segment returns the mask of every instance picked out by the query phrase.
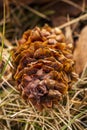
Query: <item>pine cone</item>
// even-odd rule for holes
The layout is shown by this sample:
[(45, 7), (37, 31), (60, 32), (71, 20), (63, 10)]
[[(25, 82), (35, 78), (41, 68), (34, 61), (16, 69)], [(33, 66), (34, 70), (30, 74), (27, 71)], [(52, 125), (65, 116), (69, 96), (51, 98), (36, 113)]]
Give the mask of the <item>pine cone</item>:
[(22, 93), (23, 98), (28, 102), (31, 101), (37, 108), (52, 107), (52, 106), (54, 103), (58, 103), (66, 93), (71, 87), (71, 85), (76, 78), (74, 71), (74, 62), (72, 59), (72, 48), (71, 44), (66, 44), (65, 38), (61, 31), (57, 28), (50, 28), (50, 27), (46, 25), (42, 28), (36, 27), (35, 28), (24, 33), (22, 39), (18, 42), (19, 44), (15, 50), (14, 51), (13, 55), (13, 59), (16, 70), (14, 77), (17, 82), (18, 86), (18, 90)]

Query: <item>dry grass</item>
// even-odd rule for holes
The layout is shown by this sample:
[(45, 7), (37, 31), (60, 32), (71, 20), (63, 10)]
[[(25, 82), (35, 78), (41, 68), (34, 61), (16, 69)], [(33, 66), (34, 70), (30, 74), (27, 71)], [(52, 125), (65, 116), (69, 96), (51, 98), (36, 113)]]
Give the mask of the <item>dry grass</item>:
[[(2, 77), (3, 81), (2, 85), (1, 83), (0, 98), (0, 130), (2, 129), (11, 130), (17, 129), (20, 130), (56, 130), (67, 130), (65, 129), (72, 130), (85, 130), (87, 127), (87, 88), (78, 88), (75, 86), (73, 86), (73, 90), (70, 91), (64, 98), (63, 102), (59, 103), (56, 105), (51, 109), (47, 109), (47, 108), (40, 112), (36, 110), (32, 104), (31, 103), (27, 104), (24, 101), (21, 97), (19, 93), (13, 86)], [(5, 87), (6, 85), (6, 89)]]
[[(10, 9), (10, 13), (8, 17), (8, 13), (1, 22), (0, 27), (2, 28), (3, 25), (6, 26), (6, 30), (4, 30), (6, 35), (7, 39), (5, 38), (4, 33), (0, 32), (0, 36), (4, 41), (3, 47), (2, 58), (0, 62), (0, 63), (4, 62), (4, 67), (0, 69), (2, 69), (0, 83), (0, 130), (16, 130), (14, 129), (21, 130), (87, 130), (87, 66), (85, 67), (81, 77), (73, 86), (71, 91), (63, 98), (63, 101), (58, 103), (58, 105), (54, 105), (52, 109), (47, 109), (47, 108), (42, 111), (37, 111), (34, 107), (31, 102), (27, 105), (25, 102), (21, 97), (19, 93), (16, 89), (16, 87), (17, 87), (12, 78), (12, 69), (14, 69), (11, 62), (10, 53), (10, 49), (14, 47), (15, 39), (16, 39), (21, 36), (22, 32), (28, 27), (31, 28), (36, 25), (40, 19), (40, 17), (44, 17), (47, 18), (46, 16), (40, 13), (36, 12), (30, 8), (28, 7), (23, 7), (23, 4), (21, 9), (21, 6), (14, 7), (14, 9)], [(26, 11), (29, 11), (27, 17), (25, 17), (26, 10), (24, 10), (24, 8), (29, 9)], [(23, 30), (20, 28), (24, 25)], [(37, 17), (33, 14), (37, 13)], [(69, 25), (71, 24), (71, 20), (68, 24)], [(30, 20), (30, 22), (26, 21)], [(5, 20), (5, 18), (6, 19), (6, 23)], [(21, 17), (21, 22), (20, 20)], [(35, 18), (34, 20), (32, 19)], [(16, 22), (13, 21), (15, 20)], [(8, 41), (10, 40), (11, 42)], [(4, 35), (4, 39), (3, 38)]]

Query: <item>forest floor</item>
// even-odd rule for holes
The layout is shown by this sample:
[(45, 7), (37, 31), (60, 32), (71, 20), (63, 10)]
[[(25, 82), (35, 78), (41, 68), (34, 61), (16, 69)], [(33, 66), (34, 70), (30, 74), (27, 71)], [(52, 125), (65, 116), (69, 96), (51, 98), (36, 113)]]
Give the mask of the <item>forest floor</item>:
[[(38, 0), (36, 2), (33, 0), (27, 0), (23, 1), (19, 0), (19, 2), (13, 0), (10, 2), (7, 0), (3, 3), (3, 5), (1, 1), (0, 8), (0, 130), (87, 130), (87, 1), (83, 0), (77, 1), (79, 0), (56, 0), (54, 1), (50, 0), (46, 1), (42, 0), (42, 2)], [(71, 90), (67, 94), (64, 98), (62, 102), (50, 109), (45, 109), (41, 111), (36, 110), (32, 104), (33, 103), (26, 104), (22, 98), (19, 92), (16, 88), (16, 84), (12, 76), (13, 70), (15, 69), (12, 63), (11, 54), (11, 50), (16, 46), (18, 41), (22, 36), (23, 32), (36, 26), (42, 27), (45, 23), (53, 27), (57, 27), (62, 30), (66, 38), (67, 43), (71, 43), (73, 46), (73, 58), (76, 62), (75, 69), (78, 76), (78, 81), (73, 85)]]

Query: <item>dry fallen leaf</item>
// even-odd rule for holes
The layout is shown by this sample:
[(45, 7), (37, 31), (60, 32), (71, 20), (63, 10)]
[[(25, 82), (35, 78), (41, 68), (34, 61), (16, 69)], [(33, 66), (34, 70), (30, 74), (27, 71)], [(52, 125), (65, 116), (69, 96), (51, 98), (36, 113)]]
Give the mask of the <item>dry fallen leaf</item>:
[(74, 57), (74, 60), (76, 61), (76, 65), (75, 68), (76, 66), (76, 71), (78, 74), (82, 74), (80, 73), (82, 72), (84, 67), (87, 62), (87, 25), (82, 31), (80, 35), (79, 39), (76, 46), (73, 57)]

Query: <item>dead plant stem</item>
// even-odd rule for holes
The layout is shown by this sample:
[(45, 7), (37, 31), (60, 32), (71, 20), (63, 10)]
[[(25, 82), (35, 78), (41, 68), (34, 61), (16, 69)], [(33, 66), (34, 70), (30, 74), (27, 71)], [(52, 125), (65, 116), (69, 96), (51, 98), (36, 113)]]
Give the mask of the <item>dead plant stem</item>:
[(59, 25), (59, 29), (62, 29), (75, 23), (79, 22), (80, 20), (87, 19), (87, 12), (86, 14), (79, 16), (79, 17), (72, 20), (60, 26)]

